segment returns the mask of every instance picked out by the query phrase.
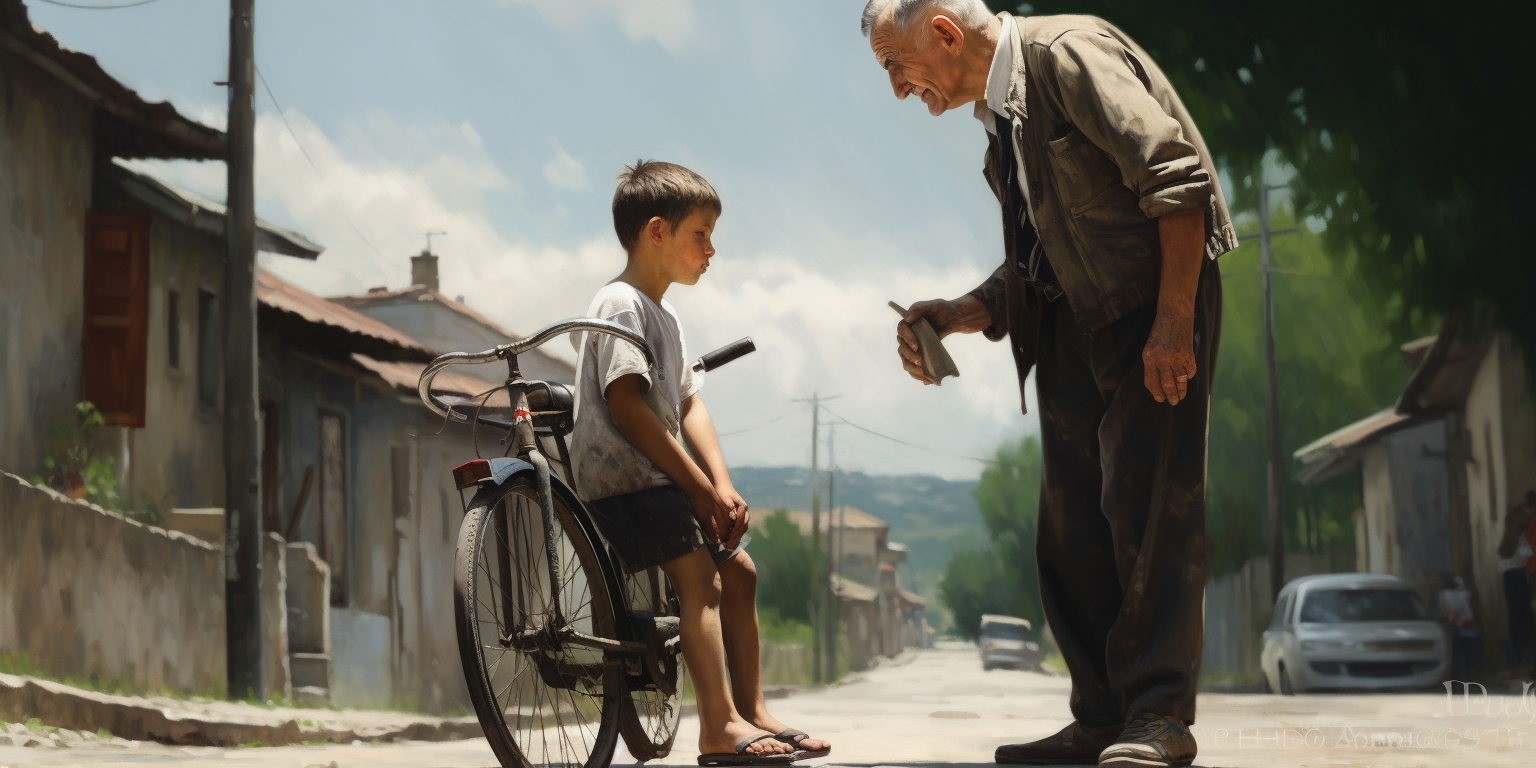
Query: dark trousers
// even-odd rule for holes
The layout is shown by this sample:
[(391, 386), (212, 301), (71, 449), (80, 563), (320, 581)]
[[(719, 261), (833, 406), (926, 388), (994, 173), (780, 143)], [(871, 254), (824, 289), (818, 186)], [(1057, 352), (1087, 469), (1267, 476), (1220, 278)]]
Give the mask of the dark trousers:
[(1533, 616), (1530, 583), (1524, 568), (1505, 569), (1502, 575), (1508, 619), (1509, 646), (1507, 667), (1530, 666), (1533, 662), (1533, 652), (1536, 648), (1536, 642), (1533, 638)]
[(1144, 385), (1142, 352), (1156, 314), (1155, 300), (1090, 335), (1078, 325), (1065, 298), (1042, 303), (1037, 380), (1043, 448), (1043, 476), (1037, 538), (1037, 562), (1045, 615), (1072, 678), (1071, 712), (1080, 723), (1098, 727), (1123, 723), (1130, 709), (1145, 709), (1193, 723), (1203, 637), (1203, 606), (1206, 566), (1204, 539), (1208, 409), (1221, 319), (1221, 282), (1217, 265), (1204, 261), (1195, 305), (1194, 345), (1197, 373), (1188, 383), (1187, 398), (1175, 406), (1156, 402)]

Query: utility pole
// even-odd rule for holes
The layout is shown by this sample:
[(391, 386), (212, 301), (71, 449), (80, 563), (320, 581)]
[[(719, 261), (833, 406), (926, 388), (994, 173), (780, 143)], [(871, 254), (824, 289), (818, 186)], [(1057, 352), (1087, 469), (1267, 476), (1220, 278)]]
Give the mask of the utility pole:
[(1276, 232), (1271, 231), (1269, 217), (1269, 191), (1285, 188), (1265, 184), (1261, 172), (1258, 186), (1260, 231), (1259, 235), (1262, 277), (1266, 370), (1267, 378), (1267, 504), (1271, 592), (1272, 599), (1276, 598), (1285, 581), (1285, 547), (1281, 492), (1283, 459), (1281, 451), (1279, 404), (1274, 333), (1274, 316), (1272, 295), (1271, 236), (1296, 232), (1295, 228)]
[(811, 400), (812, 408), (810, 497), (812, 520), (812, 584), (810, 613), (813, 643), (812, 676), (815, 683), (825, 682), (823, 671), (823, 658), (822, 609), (824, 586), (821, 572), (820, 489), (818, 458), (818, 434), (820, 403), (819, 393), (813, 393)]
[(255, 121), (254, 0), (231, 0), (228, 83), (226, 256), (224, 310), (224, 451), (226, 524), (225, 567), (228, 694), (233, 700), (244, 697), (265, 698), (261, 658), (261, 543), (259, 469), (256, 300), (255, 289), (254, 136)]
[(837, 509), (835, 493), (836, 464), (835, 457), (835, 422), (830, 422), (828, 428), (828, 522), (827, 591), (825, 596), (823, 625), (827, 680), (835, 679), (837, 668), (837, 634), (841, 603), (832, 586), (838, 574), (840, 563), (838, 558), (845, 533), (841, 526), (841, 520), (834, 522), (832, 510)]

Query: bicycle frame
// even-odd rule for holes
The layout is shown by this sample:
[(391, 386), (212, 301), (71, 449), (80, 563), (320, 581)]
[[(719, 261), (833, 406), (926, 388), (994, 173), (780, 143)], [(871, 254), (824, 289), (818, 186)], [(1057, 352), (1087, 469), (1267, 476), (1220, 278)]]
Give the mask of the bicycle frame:
[[(512, 422), (507, 422), (482, 416), (476, 410), (474, 422), (511, 430), (508, 454), (515, 449), (517, 458), (535, 469), (540, 501), (549, 584), (559, 585), (559, 556), (556, 538), (552, 468), (538, 445), (533, 413), (529, 408), (528, 389), (538, 383), (525, 380), (518, 366), (517, 355), (539, 346), (555, 336), (582, 331), (608, 333), (635, 345), (643, 354), (648, 365), (655, 365), (652, 352), (642, 336), (630, 329), (612, 322), (594, 319), (576, 319), (553, 324), (524, 339), (478, 353), (448, 353), (437, 358), (422, 371), (417, 391), (424, 404), (437, 414), (462, 423), (470, 423), (471, 416), (456, 410), (454, 405), (444, 402), (431, 392), (431, 383), (438, 373), (452, 365), (475, 364), (506, 360), (508, 367), (508, 378), (498, 389), (507, 389), (512, 406)], [(567, 630), (549, 638), (554, 644), (569, 643), (607, 651), (644, 656), (648, 646), (631, 639), (614, 640)], [(487, 462), (485, 476), (456, 478), (461, 490), (469, 483), (486, 482), (494, 477)], [(553, 627), (565, 627), (559, 600), (553, 600)], [(619, 615), (628, 616), (628, 598), (622, 589), (610, 588), (624, 610)], [(563, 438), (555, 433), (563, 462), (569, 468), (570, 460)], [(515, 645), (537, 639), (517, 637), (502, 640)], [(510, 557), (502, 557), (502, 567), (510, 569)], [(505, 582), (511, 582), (511, 573), (504, 573)], [(624, 635), (632, 635), (626, 625)]]

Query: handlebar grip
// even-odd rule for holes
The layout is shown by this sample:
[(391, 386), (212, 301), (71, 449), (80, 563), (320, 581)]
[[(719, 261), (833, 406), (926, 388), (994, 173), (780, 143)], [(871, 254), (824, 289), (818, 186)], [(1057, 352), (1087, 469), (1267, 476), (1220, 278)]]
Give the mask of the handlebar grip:
[(693, 366), (693, 370), (707, 372), (726, 364), (755, 351), (756, 347), (751, 337), (745, 337), (737, 341), (703, 355), (698, 360)]

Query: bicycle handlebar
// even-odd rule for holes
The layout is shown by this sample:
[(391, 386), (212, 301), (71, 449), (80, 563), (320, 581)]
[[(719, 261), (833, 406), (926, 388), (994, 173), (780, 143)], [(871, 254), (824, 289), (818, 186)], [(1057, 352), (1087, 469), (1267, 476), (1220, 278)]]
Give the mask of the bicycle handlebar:
[(731, 362), (756, 350), (755, 344), (751, 337), (745, 337), (739, 340), (701, 356), (692, 367), (695, 371), (707, 372)]
[(431, 384), (436, 375), (449, 366), (487, 363), (514, 357), (537, 347), (554, 337), (568, 333), (585, 331), (605, 333), (616, 336), (635, 346), (644, 356), (648, 366), (654, 366), (654, 356), (643, 336), (628, 328), (613, 322), (594, 318), (577, 318), (552, 324), (523, 339), (477, 353), (457, 352), (447, 353), (436, 358), (423, 371), (418, 382), (418, 396), (433, 413), (467, 423), (471, 417), (454, 411), (430, 391)]

